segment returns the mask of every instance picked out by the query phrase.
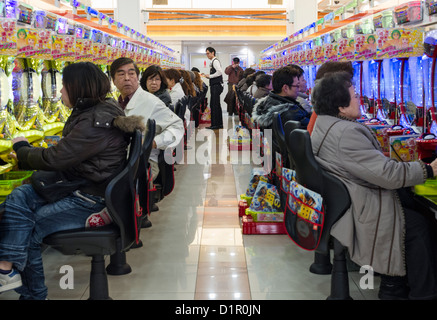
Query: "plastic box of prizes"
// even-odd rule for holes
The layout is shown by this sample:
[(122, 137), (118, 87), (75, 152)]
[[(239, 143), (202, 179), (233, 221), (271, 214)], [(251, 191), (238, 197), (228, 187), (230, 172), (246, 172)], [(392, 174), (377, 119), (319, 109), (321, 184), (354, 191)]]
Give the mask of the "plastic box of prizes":
[(260, 181), (267, 182), (268, 180), (267, 175), (264, 174), (264, 170), (261, 168), (254, 168), (252, 171), (252, 175), (248, 186), (245, 194), (240, 195), (240, 200), (246, 200), (247, 204), (247, 206), (250, 206), (254, 194)]
[(0, 197), (9, 195), (12, 191), (14, 189), (19, 186), (23, 184), (26, 184), (30, 182), (30, 177), (32, 176), (33, 172), (34, 171), (9, 171), (11, 172), (7, 172), (0, 175)]
[(246, 211), (246, 215), (252, 215), (254, 222), (283, 222), (284, 218), (284, 214), (280, 208), (281, 206), (279, 193), (277, 192), (277, 188), (273, 185), (266, 182), (260, 181), (258, 185), (252, 200), (250, 207)]
[(229, 139), (229, 148), (231, 151), (236, 150), (234, 151), (252, 150), (251, 143), (251, 138), (248, 129), (244, 128), (240, 126), (236, 126), (234, 129), (232, 136)]
[(283, 222), (254, 222), (252, 216), (243, 216), (242, 221), (242, 233), (247, 235), (252, 234), (265, 234), (269, 235), (276, 234), (286, 234), (285, 226)]

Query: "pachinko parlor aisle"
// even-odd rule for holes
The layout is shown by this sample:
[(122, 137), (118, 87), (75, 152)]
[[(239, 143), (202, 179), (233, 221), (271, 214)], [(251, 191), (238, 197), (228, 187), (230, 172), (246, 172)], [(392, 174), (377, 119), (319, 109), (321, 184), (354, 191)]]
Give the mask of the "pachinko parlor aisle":
[[(84, 300), (88, 299), (197, 301), (201, 300), (246, 301), (240, 313), (261, 313), (263, 300), (379, 300), (380, 275), (354, 263), (345, 249), (330, 233), (334, 216), (341, 217), (350, 206), (344, 197), (334, 203), (327, 192), (300, 181), (306, 168), (324, 183), (329, 180), (312, 161), (312, 149), (304, 138), (297, 148), (289, 140), (294, 132), (307, 132), (275, 120), (271, 129), (264, 130), (253, 116), (259, 100), (237, 86), (229, 89), (225, 87), (220, 97), (223, 114), (223, 130), (211, 130), (211, 90), (203, 95), (186, 95), (169, 108), (183, 121), (184, 138), (175, 149), (160, 153), (160, 177), (155, 183), (144, 163), (153, 141), (145, 138), (143, 144), (131, 143), (129, 163), (122, 172), (128, 180), (123, 187), (118, 186), (119, 196), (128, 199), (122, 206), (116, 206), (117, 194), (113, 192), (105, 210), (91, 216), (84, 228), (57, 234), (44, 241), (41, 249), (49, 300)], [(272, 76), (276, 70), (292, 64), (300, 67), (307, 84), (305, 95), (308, 105), (320, 66), (330, 62), (350, 62), (353, 70), (353, 82), (359, 101), (362, 117), (357, 120), (375, 134), (385, 156), (403, 162), (422, 160), (428, 164), (436, 158), (437, 138), (436, 82), (437, 40), (437, 1), (411, 1), (396, 7), (358, 11), (361, 0), (356, 0), (262, 51), (258, 63), (252, 68)], [(112, 89), (109, 95), (117, 100), (120, 94), (112, 80), (109, 67), (117, 58), (128, 57), (138, 65), (141, 76), (151, 66), (183, 71), (184, 67), (176, 59), (173, 50), (97, 12), (97, 16), (108, 21), (110, 28), (71, 13), (60, 15), (15, 1), (0, 0), (0, 160), (0, 203), (18, 186), (30, 183), (33, 171), (20, 170), (12, 153), (12, 139), (23, 135), (33, 147), (48, 148), (57, 145), (62, 138), (62, 131), (71, 113), (61, 99), (61, 92), (64, 68), (78, 62), (93, 62), (108, 76)], [(434, 177), (413, 189), (421, 204), (437, 213), (437, 183)], [(13, 290), (0, 293), (0, 300), (18, 300), (21, 294)], [(228, 115), (224, 98), (230, 96), (235, 106), (236, 115)], [(189, 315), (194, 311), (181, 303), (173, 314)], [(340, 194), (347, 194), (339, 184), (332, 183), (332, 188)], [(346, 19), (344, 12), (354, 8), (354, 14)], [(195, 309), (200, 315), (207, 316), (207, 309)], [(235, 313), (234, 303), (224, 309)], [(300, 149), (302, 157), (293, 158)], [(304, 164), (296, 158), (309, 160)]]

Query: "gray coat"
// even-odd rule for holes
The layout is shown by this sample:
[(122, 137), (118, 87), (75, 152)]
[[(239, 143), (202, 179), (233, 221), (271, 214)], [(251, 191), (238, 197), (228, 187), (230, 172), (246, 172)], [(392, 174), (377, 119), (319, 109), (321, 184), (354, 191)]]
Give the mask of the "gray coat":
[(426, 180), (427, 174), (425, 166), (421, 161), (413, 162), (399, 162), (384, 156), (377, 140), (371, 129), (362, 124), (353, 121), (343, 120), (335, 117), (322, 115), (317, 118), (311, 137), (313, 150), (320, 165), (343, 181), (349, 192), (352, 204), (350, 208), (342, 218), (333, 226), (331, 234), (343, 244), (348, 250), (352, 260), (360, 266), (369, 265), (376, 272), (389, 275), (405, 275), (404, 239), (405, 229), (404, 213), (396, 189), (422, 184)]

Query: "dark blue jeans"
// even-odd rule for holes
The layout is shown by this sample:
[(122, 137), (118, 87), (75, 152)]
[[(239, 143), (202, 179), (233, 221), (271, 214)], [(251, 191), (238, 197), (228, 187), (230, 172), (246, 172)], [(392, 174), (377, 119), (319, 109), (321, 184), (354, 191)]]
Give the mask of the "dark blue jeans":
[(23, 185), (13, 190), (2, 205), (6, 209), (0, 224), (0, 261), (10, 261), (20, 273), (22, 278), (23, 286), (15, 290), (21, 295), (20, 299), (31, 299), (44, 300), (47, 296), (41, 252), (41, 241), (48, 235), (56, 232), (84, 227), (87, 219), (91, 214), (101, 211), (106, 205), (103, 198), (86, 194), (82, 196), (72, 195), (54, 203), (48, 203), (36, 193), (31, 185)]

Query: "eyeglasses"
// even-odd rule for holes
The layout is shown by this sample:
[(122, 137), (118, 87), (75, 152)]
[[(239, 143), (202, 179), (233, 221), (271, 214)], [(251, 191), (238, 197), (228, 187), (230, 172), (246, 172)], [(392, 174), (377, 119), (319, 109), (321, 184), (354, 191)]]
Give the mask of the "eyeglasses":
[(157, 79), (156, 78), (152, 79), (147, 79), (148, 82), (161, 82), (161, 79)]

